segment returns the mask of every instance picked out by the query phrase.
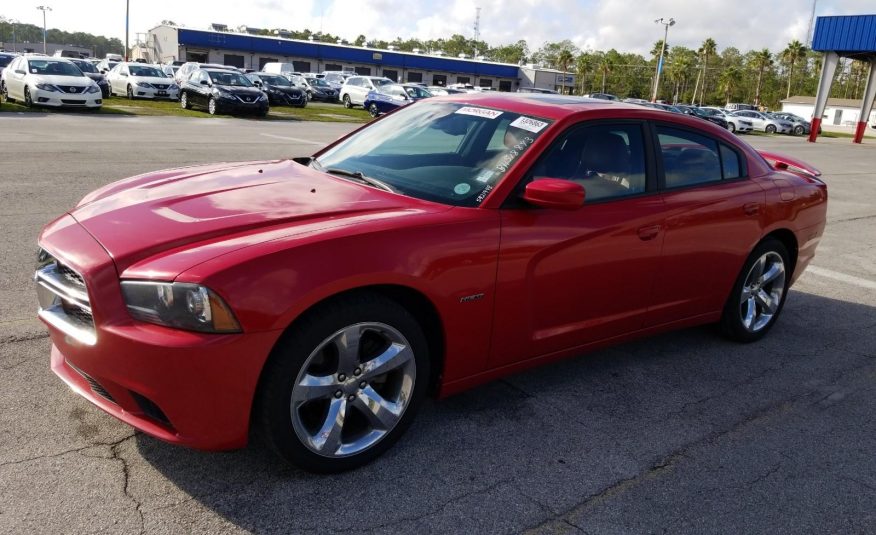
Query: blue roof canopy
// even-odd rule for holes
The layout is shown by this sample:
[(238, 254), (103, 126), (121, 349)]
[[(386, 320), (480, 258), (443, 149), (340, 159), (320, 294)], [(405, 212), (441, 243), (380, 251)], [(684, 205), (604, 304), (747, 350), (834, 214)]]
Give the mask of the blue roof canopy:
[(179, 44), (184, 45), (218, 49), (246, 51), (252, 53), (302, 57), (323, 60), (370, 64), (377, 64), (387, 67), (441, 71), (511, 78), (518, 78), (518, 68), (512, 65), (437, 57), (314, 42), (231, 33), (185, 29), (179, 28), (178, 33)]
[(876, 54), (876, 14), (872, 15), (834, 16), (823, 16), (817, 18), (813, 37), (812, 49), (816, 51), (833, 51), (845, 54)]

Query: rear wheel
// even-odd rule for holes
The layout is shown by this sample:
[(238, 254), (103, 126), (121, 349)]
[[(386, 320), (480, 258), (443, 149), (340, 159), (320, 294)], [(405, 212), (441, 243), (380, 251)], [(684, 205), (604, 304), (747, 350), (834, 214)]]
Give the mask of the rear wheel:
[(343, 99), (344, 107), (348, 109), (352, 108), (353, 106), (352, 102), (349, 95), (344, 95)]
[(214, 97), (210, 97), (208, 104), (208, 112), (212, 115), (216, 115), (218, 112), (218, 106), (216, 101)]
[(26, 107), (31, 108), (33, 105), (33, 103), (30, 91), (28, 87), (25, 87), (24, 94), (24, 102)]
[(373, 102), (368, 108), (370, 116), (375, 118), (379, 116), (380, 113), (378, 108), (375, 103), (374, 105)]
[(794, 127), (793, 131), (794, 135), (803, 135), (805, 130), (803, 126), (802, 125), (798, 125)]
[(721, 320), (722, 329), (729, 338), (742, 342), (753, 342), (763, 337), (774, 324), (783, 308), (790, 279), (790, 271), (789, 254), (786, 247), (778, 240), (770, 238), (761, 242), (753, 251), (744, 265), (725, 306)]
[(415, 318), (399, 304), (375, 294), (360, 294), (332, 302), (317, 309), (302, 319), (277, 346), (262, 374), (255, 414), (255, 425), (269, 447), (284, 459), (307, 470), (318, 472), (338, 472), (358, 467), (374, 459), (393, 445), (408, 427), (425, 395), (429, 380), (430, 362), (425, 336)]
[(768, 124), (765, 129), (766, 133), (772, 134), (776, 132), (776, 126), (771, 124)]

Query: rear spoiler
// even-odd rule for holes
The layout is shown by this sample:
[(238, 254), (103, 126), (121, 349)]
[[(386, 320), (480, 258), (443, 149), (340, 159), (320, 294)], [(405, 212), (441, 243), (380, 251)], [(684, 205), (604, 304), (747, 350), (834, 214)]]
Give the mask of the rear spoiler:
[(766, 151), (758, 151), (760, 155), (764, 157), (767, 161), (771, 163), (774, 168), (780, 170), (788, 170), (802, 172), (817, 177), (821, 176), (821, 171), (814, 167), (800, 160), (784, 155)]

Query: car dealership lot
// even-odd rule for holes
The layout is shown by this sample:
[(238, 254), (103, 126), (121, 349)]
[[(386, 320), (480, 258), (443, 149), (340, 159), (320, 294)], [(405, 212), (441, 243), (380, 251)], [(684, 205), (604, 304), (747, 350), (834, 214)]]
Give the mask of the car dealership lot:
[(830, 187), (829, 225), (812, 268), (791, 292), (782, 318), (765, 340), (751, 345), (730, 344), (705, 327), (632, 343), (509, 378), (440, 402), (428, 403), (410, 431), (395, 448), (366, 468), (337, 476), (316, 476), (281, 466), (257, 446), (231, 453), (204, 453), (173, 447), (136, 433), (70, 392), (48, 369), (48, 342), (36, 316), (31, 274), (38, 229), (98, 185), (143, 171), (194, 163), (306, 155), (352, 128), (345, 124), (265, 122), (243, 120), (27, 114), (0, 118), (0, 149), (4, 170), (0, 177), (0, 369), (0, 532), (116, 532), (146, 529), (150, 532), (316, 531), (545, 532), (730, 532), (873, 531), (876, 527), (876, 463), (872, 456), (876, 387), (876, 145), (855, 146), (843, 138), (809, 144), (797, 137), (747, 137), (754, 145), (797, 156), (821, 168)]

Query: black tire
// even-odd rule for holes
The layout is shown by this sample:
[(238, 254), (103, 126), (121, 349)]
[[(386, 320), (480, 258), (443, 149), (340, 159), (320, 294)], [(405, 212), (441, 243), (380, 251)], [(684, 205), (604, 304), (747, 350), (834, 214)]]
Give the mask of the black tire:
[(0, 99), (1, 97), (3, 102), (13, 102), (13, 100), (9, 98), (8, 89), (5, 83), (3, 83), (0, 87)]
[(308, 104), (308, 99), (307, 100), (306, 98), (302, 101), (303, 102), (295, 107), (302, 108), (306, 108)]
[(802, 125), (798, 125), (794, 127), (793, 132), (794, 135), (803, 135), (805, 131), (804, 127)]
[(344, 95), (343, 100), (344, 107), (348, 109), (352, 108), (353, 106), (349, 95), (347, 94), (348, 95)]
[(379, 116), (380, 114), (379, 110), (376, 105), (372, 103), (369, 107), (368, 109), (370, 116), (375, 118)]
[[(737, 342), (750, 343), (760, 339), (770, 330), (780, 316), (787, 297), (788, 288), (791, 278), (791, 271), (790, 256), (786, 247), (781, 241), (773, 238), (767, 238), (759, 243), (754, 249), (744, 264), (740, 273), (726, 302), (720, 322), (722, 330), (726, 337)], [(744, 322), (742, 310), (743, 304), (743, 289), (746, 285), (746, 281), (756, 262), (763, 257), (771, 253), (780, 256), (783, 263), (783, 274), (781, 288), (781, 296), (777, 307), (766, 324), (754, 330), (746, 327)]]
[(258, 112), (257, 115), (262, 118), (264, 118), (268, 116), (270, 110), (271, 109), (267, 107), (263, 110)]
[(213, 115), (217, 115), (219, 112), (219, 108), (218, 104), (214, 98), (210, 97), (207, 108), (209, 114)]
[[(360, 293), (330, 301), (314, 309), (297, 321), (294, 329), (290, 329), (274, 349), (262, 373), (253, 414), (254, 429), (268, 447), (281, 458), (306, 470), (319, 473), (335, 473), (357, 468), (372, 461), (391, 447), (403, 434), (414, 418), (427, 392), (430, 376), (430, 359), (427, 342), (420, 325), (411, 313), (399, 304), (378, 294)], [(296, 381), (312, 353), (336, 332), (364, 322), (379, 322), (399, 331), (410, 344), (416, 376), (407, 404), (396, 423), (377, 442), (354, 454), (331, 457), (320, 455), (305, 445), (293, 428), (290, 406)]]
[(126, 95), (129, 100), (134, 100), (135, 98), (132, 86), (129, 84), (126, 91)]
[(25, 86), (24, 95), (24, 103), (27, 108), (31, 108), (33, 107), (33, 103), (29, 88)]
[(187, 110), (191, 108), (191, 106), (188, 100), (188, 97), (186, 92), (182, 92), (180, 96), (180, 104), (182, 108)]
[(773, 134), (776, 132), (776, 128), (775, 125), (770, 124), (768, 125), (767, 125), (765, 129), (766, 133)]
[(730, 132), (735, 133), (736, 129), (735, 124), (731, 122), (728, 121), (728, 125), (727, 128)]

